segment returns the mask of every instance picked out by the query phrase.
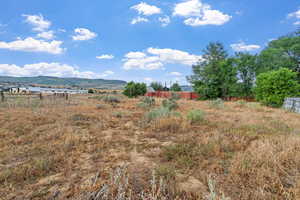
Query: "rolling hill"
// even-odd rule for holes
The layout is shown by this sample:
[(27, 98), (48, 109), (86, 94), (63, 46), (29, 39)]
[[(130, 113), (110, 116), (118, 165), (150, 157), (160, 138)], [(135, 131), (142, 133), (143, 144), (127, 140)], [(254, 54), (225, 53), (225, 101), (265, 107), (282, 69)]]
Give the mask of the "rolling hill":
[(110, 89), (119, 89), (123, 88), (127, 81), (117, 80), (93, 79), (73, 78), (62, 78), (46, 76), (28, 77), (18, 77), (0, 76), (0, 84), (22, 85), (25, 86), (33, 85), (52, 86), (61, 86), (77, 88), (89, 88)]

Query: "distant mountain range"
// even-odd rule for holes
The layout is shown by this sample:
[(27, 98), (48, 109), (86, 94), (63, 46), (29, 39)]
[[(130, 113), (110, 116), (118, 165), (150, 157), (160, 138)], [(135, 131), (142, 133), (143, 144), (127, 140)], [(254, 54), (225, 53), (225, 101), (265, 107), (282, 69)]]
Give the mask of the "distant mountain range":
[(73, 78), (62, 78), (45, 76), (31, 77), (18, 77), (0, 76), (0, 84), (3, 85), (8, 85), (29, 86), (35, 86), (33, 85), (42, 86), (62, 87), (79, 88), (88, 88), (109, 89), (121, 89), (125, 86), (126, 82), (127, 81), (117, 80), (93, 79)]

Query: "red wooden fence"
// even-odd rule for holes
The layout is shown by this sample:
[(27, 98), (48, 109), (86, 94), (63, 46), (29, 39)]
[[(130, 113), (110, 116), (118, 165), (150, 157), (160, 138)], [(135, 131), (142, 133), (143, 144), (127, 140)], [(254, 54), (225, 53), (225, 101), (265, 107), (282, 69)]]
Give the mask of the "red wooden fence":
[[(174, 92), (162, 91), (157, 91), (155, 92), (149, 92), (144, 95), (150, 97), (166, 98), (170, 98)], [(190, 100), (197, 99), (200, 97), (197, 93), (193, 92), (176, 92), (177, 95), (178, 93), (181, 99), (186, 99)], [(228, 101), (236, 101), (243, 100), (249, 102), (254, 102), (255, 100), (254, 98), (244, 97), (228, 97), (223, 99), (223, 100)]]
[[(145, 94), (145, 96), (152, 97), (166, 98), (170, 98), (172, 96), (172, 92), (164, 91), (158, 91), (154, 92), (149, 92)], [(177, 92), (175, 93), (179, 95), (181, 99), (188, 99), (192, 100), (193, 99), (198, 99), (199, 97), (199, 95), (197, 93), (193, 92)]]

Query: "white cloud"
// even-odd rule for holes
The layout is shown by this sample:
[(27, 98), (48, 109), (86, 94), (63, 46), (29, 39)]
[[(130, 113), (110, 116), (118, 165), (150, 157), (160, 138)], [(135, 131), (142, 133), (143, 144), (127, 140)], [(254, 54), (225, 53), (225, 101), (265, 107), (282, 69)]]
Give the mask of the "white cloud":
[(187, 52), (182, 51), (174, 49), (169, 49), (167, 48), (163, 49), (153, 48), (149, 48), (148, 47), (147, 52), (153, 55), (155, 55), (159, 57), (159, 60), (165, 63), (172, 63), (176, 64), (176, 63), (190, 66), (196, 63), (203, 58), (200, 56), (190, 54)]
[(25, 21), (33, 26), (33, 30), (38, 32), (42, 32), (46, 30), (51, 26), (51, 22), (47, 20), (46, 21), (42, 15), (21, 15), (27, 19)]
[(54, 38), (54, 32), (52, 31), (44, 31), (46, 32), (42, 32), (38, 34), (37, 35), (38, 38), (42, 38), (45, 39), (50, 40)]
[(213, 10), (210, 5), (202, 3), (201, 0), (186, 0), (186, 1), (176, 4), (173, 12), (173, 16), (180, 16), (186, 18), (184, 21), (185, 24), (191, 26), (215, 25), (222, 25), (228, 22), (232, 17), (232, 16), (225, 14), (218, 10)]
[(125, 57), (129, 59), (135, 59), (136, 58), (137, 59), (146, 57), (146, 54), (141, 52), (130, 52), (126, 54)]
[(94, 38), (97, 37), (97, 34), (85, 28), (76, 28), (74, 31), (75, 35), (72, 36), (73, 40), (78, 41), (78, 40), (80, 41), (89, 40)]
[(66, 64), (56, 63), (37, 63), (35, 64), (27, 64), (21, 67), (21, 66), (5, 64), (0, 64), (0, 75), (13, 76), (19, 77), (22, 76), (28, 77), (31, 76), (45, 76), (66, 77), (88, 78), (90, 79), (93, 78), (102, 78), (114, 74), (114, 72), (110, 71), (106, 71), (100, 74), (89, 71), (80, 71), (76, 69), (78, 67), (71, 66)]
[[(287, 18), (294, 18), (298, 20), (300, 19), (300, 8), (298, 11), (288, 14)], [(300, 21), (295, 21), (297, 22), (292, 23), (297, 26), (298, 25), (300, 25)]]
[(170, 72), (170, 75), (175, 76), (181, 76), (183, 75), (179, 72)]
[(245, 51), (253, 51), (261, 48), (261, 46), (252, 44), (253, 45), (248, 45), (243, 42), (239, 42), (241, 43), (233, 44), (230, 45), (233, 50), (238, 52)]
[(300, 8), (298, 11), (288, 14), (288, 18), (295, 18), (300, 19)]
[(143, 22), (148, 22), (150, 21), (146, 18), (138, 16), (139, 17), (137, 17), (133, 19), (132, 19), (131, 23), (132, 25)]
[(148, 16), (156, 14), (160, 14), (161, 13), (161, 9), (155, 6), (147, 4), (148, 3), (142, 2), (138, 4), (131, 7), (131, 9), (133, 9), (137, 11), (138, 13), (143, 15)]
[(159, 17), (159, 19), (158, 20), (162, 23), (160, 24), (164, 27), (168, 25), (171, 21), (169, 16), (164, 16), (166, 17)]
[(62, 48), (61, 47), (62, 41), (58, 41), (54, 40), (55, 41), (48, 42), (41, 40), (37, 40), (33, 38), (29, 37), (23, 40), (20, 38), (19, 37), (16, 41), (8, 42), (0, 41), (0, 49), (7, 49), (15, 51), (35, 52), (43, 52), (53, 54), (59, 54), (63, 53), (64, 49)]
[(104, 74), (111, 75), (115, 74), (114, 73), (113, 71), (108, 70), (104, 72)]
[(112, 59), (115, 57), (113, 55), (103, 54), (105, 55), (98, 56), (95, 58), (100, 59)]
[(196, 63), (203, 58), (201, 56), (193, 55), (183, 51), (172, 49), (166, 49), (150, 48), (146, 49), (148, 54), (147, 54), (140, 52), (129, 52), (129, 53), (125, 55), (123, 67), (125, 70), (136, 69), (149, 70), (164, 69), (164, 65), (167, 64), (177, 64), (186, 65), (190, 66)]

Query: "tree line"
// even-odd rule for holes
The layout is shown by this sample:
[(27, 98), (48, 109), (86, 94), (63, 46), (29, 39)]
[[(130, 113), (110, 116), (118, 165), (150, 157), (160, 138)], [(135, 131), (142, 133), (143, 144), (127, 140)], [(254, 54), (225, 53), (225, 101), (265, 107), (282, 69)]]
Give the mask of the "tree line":
[(248, 53), (238, 52), (233, 56), (229, 56), (222, 43), (216, 42), (210, 43), (203, 52), (203, 60), (197, 64), (193, 66), (193, 74), (186, 79), (192, 84), (195, 91), (200, 95), (202, 99), (211, 99), (233, 97), (242, 97), (255, 98), (265, 104), (272, 106), (281, 106), (285, 98), (290, 96), (295, 97), (300, 95), (300, 30), (293, 33), (279, 38), (270, 42), (266, 48), (258, 54), (254, 55)]

